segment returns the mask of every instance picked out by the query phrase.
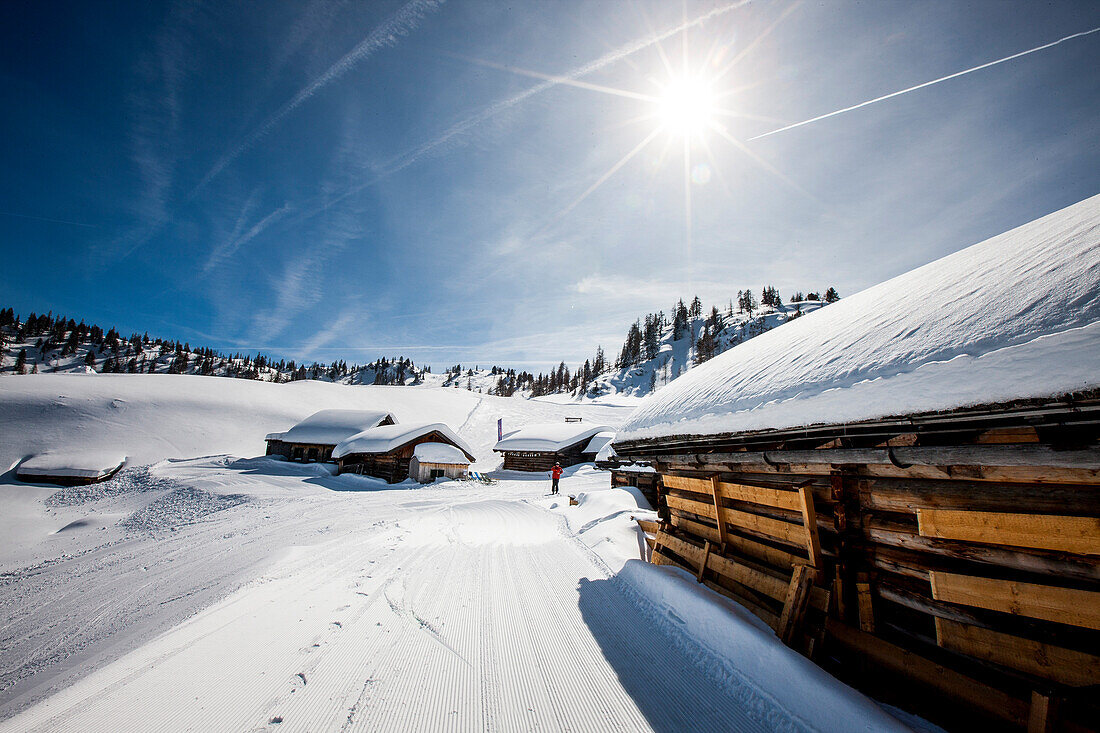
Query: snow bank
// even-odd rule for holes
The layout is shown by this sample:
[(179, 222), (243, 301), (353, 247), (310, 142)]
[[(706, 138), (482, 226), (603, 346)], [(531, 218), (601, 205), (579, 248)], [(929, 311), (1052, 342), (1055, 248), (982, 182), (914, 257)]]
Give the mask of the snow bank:
[(33, 456), (20, 464), (17, 470), (17, 476), (21, 479), (32, 480), (36, 477), (45, 477), (98, 479), (117, 471), (126, 460), (126, 456), (118, 451), (73, 451), (61, 449)]
[(599, 454), (602, 449), (611, 444), (615, 436), (614, 431), (603, 431), (592, 437), (582, 452), (586, 454)]
[(1100, 209), (1100, 196), (1096, 196), (892, 279), (741, 344), (681, 377), (640, 404), (617, 435), (618, 441), (684, 434), (699, 435), (846, 422), (1028, 398), (1035, 398), (1100, 387)]
[(469, 461), (460, 449), (446, 443), (421, 443), (414, 448), (414, 456), (421, 463), (456, 464), (467, 465)]
[(333, 451), (332, 458), (338, 459), (344, 456), (357, 453), (386, 453), (405, 443), (432, 432), (438, 432), (454, 442), (471, 462), (475, 459), (468, 444), (444, 423), (435, 423), (403, 424), (380, 426), (363, 431), (339, 443)]
[(589, 425), (573, 422), (531, 424), (507, 434), (494, 447), (494, 451), (525, 451), (554, 452), (575, 444), (592, 437), (599, 433), (612, 430), (612, 428), (602, 425)]
[(385, 411), (369, 410), (327, 409), (315, 413), (283, 433), (268, 434), (267, 439), (275, 439), (287, 442), (328, 445), (334, 445), (364, 430), (377, 426), (388, 418), (394, 422), (399, 422), (391, 413)]
[(618, 456), (617, 455), (610, 440), (597, 452), (595, 459), (596, 462), (602, 462), (609, 461)]

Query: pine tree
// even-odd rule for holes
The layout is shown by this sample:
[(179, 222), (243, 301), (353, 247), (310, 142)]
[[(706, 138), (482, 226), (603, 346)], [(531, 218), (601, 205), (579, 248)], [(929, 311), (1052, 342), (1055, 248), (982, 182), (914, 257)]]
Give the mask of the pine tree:
[(835, 302), (841, 298), (838, 293), (834, 287), (830, 286), (827, 290), (825, 294), (824, 299), (826, 303), (831, 303)]
[(15, 372), (21, 375), (26, 373), (26, 349), (22, 348), (18, 353), (15, 365)]

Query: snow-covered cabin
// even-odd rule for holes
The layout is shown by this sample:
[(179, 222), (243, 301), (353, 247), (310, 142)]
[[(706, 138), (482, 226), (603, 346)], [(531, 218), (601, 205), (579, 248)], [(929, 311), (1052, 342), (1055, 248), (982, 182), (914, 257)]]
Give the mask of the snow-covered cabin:
[(582, 450), (582, 457), (584, 462), (594, 462), (602, 449), (611, 444), (615, 436), (614, 431), (607, 430), (599, 432), (593, 436)]
[(416, 445), (409, 466), (409, 477), (421, 483), (429, 483), (439, 478), (444, 478), (458, 479), (466, 476), (471, 461), (461, 449), (451, 444), (429, 442)]
[(807, 652), (818, 647), (789, 623), (792, 618), (805, 619), (804, 634), (826, 636), (830, 660), (856, 681), (898, 680), (891, 688), (913, 694), (894, 702), (952, 728), (963, 726), (960, 708), (1015, 726), (1051, 729), (1053, 711), (1086, 728), (1100, 718), (1100, 708), (1072, 691), (1100, 683), (1100, 467), (1100, 201), (1099, 195), (908, 272), (743, 343), (691, 371), (641, 402), (613, 442), (620, 459), (645, 461), (657, 467), (662, 481), (660, 509), (670, 520), (657, 535), (655, 561), (683, 569), (766, 619), (789, 644)]
[[(412, 476), (414, 459), (417, 465), (416, 479), (421, 481), (419, 468), (420, 460), (415, 454), (418, 447), (424, 444), (442, 444), (457, 449), (469, 463), (476, 460), (468, 444), (444, 423), (387, 424), (365, 430), (344, 440), (335, 447), (331, 456), (338, 462), (340, 473), (350, 472), (382, 478), (391, 483), (396, 483)], [(424, 449), (429, 454), (438, 458), (439, 449)], [(431, 461), (426, 461), (430, 477)], [(457, 471), (458, 463), (449, 465), (455, 466), (451, 471)]]
[(607, 426), (597, 425), (587, 425), (582, 422), (570, 422), (535, 424), (529, 425), (507, 434), (495, 445), (494, 451), (504, 454), (504, 470), (531, 471), (548, 471), (556, 462), (566, 467), (594, 459), (594, 454), (587, 457), (584, 452), (597, 434), (613, 430)]
[(30, 457), (19, 464), (16, 470), (16, 475), (19, 480), (30, 483), (48, 483), (69, 486), (90, 484), (108, 480), (120, 470), (126, 461), (125, 455), (117, 452), (86, 451), (77, 449), (50, 451)]
[(373, 427), (396, 424), (397, 421), (391, 413), (385, 411), (334, 409), (327, 409), (316, 412), (284, 432), (267, 434), (266, 438), (267, 444), (266, 455), (280, 455), (292, 461), (330, 461), (336, 445), (347, 438)]

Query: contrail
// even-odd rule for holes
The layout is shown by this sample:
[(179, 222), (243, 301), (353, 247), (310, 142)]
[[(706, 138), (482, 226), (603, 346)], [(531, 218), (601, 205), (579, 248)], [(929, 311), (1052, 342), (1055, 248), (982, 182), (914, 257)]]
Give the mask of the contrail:
[(1069, 35), (1049, 43), (936, 79), (844, 108), (803, 121), (792, 124), (749, 138), (748, 141), (753, 141), (806, 125), (854, 110), (936, 84), (984, 69), (1040, 51), (1044, 50), (1068, 41), (1095, 33), (1100, 32), (1100, 26), (1093, 29)]
[(7, 216), (47, 222), (63, 224), (88, 228), (99, 228), (94, 224), (84, 223), (54, 218), (4, 211), (0, 211), (0, 216)]
[(406, 35), (415, 29), (424, 15), (440, 6), (446, 0), (412, 0), (375, 29), (354, 48), (308, 85), (302, 89), (241, 142), (233, 151), (219, 160), (194, 189), (192, 195), (203, 188), (229, 165), (273, 129), (279, 122), (311, 97), (319, 90), (341, 77), (358, 62), (372, 55), (377, 51), (396, 43), (398, 37)]

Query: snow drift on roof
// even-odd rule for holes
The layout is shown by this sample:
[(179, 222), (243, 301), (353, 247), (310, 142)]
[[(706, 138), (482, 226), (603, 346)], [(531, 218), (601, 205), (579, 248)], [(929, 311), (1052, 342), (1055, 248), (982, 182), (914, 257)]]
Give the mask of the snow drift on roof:
[(614, 431), (603, 431), (593, 436), (581, 453), (587, 453), (597, 454), (614, 439), (615, 435)]
[(456, 464), (468, 465), (469, 461), (460, 449), (445, 443), (422, 443), (414, 447), (414, 456), (421, 463)]
[(355, 434), (378, 425), (388, 417), (397, 422), (390, 413), (384, 411), (364, 410), (326, 409), (315, 413), (302, 421), (284, 433), (272, 433), (267, 436), (268, 440), (281, 440), (285, 442), (330, 445), (334, 445)]
[(558, 451), (592, 437), (598, 433), (613, 430), (607, 426), (599, 425), (588, 425), (572, 422), (561, 422), (529, 425), (505, 435), (494, 447), (494, 451), (522, 451), (551, 452)]
[(700, 366), (643, 400), (618, 434), (617, 442), (672, 435), (705, 435), (839, 423), (1054, 395), (1100, 387), (1100, 232), (1100, 196), (1095, 196), (870, 288), (743, 343)]
[(476, 460), (467, 443), (443, 423), (417, 423), (404, 425), (399, 424), (375, 427), (365, 430), (342, 441), (333, 449), (332, 458), (337, 459), (356, 453), (386, 453), (410, 441), (434, 431), (439, 433), (458, 446), (470, 461)]
[(615, 458), (617, 454), (613, 447), (612, 443), (609, 441), (598, 451), (595, 460), (597, 463), (602, 462), (609, 461)]
[(126, 456), (118, 452), (76, 451), (51, 451), (34, 456), (21, 463), (17, 470), (17, 478), (41, 476), (83, 478), (99, 478), (109, 475), (120, 467), (126, 461)]

